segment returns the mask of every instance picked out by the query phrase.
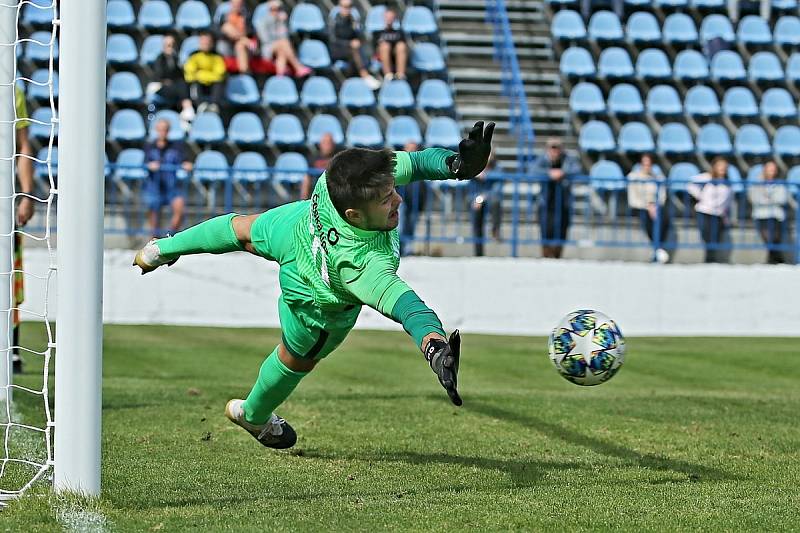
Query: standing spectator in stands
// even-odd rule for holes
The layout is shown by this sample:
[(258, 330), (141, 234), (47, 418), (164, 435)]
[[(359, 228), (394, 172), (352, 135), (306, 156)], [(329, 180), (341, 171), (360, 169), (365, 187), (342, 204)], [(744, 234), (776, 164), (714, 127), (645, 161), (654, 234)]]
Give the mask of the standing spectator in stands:
[(475, 239), (475, 256), (484, 256), (485, 222), (487, 208), (491, 216), (491, 235), (495, 240), (500, 241), (500, 230), (502, 199), (502, 180), (488, 180), (487, 175), (493, 171), (496, 165), (496, 157), (494, 151), (491, 152), (486, 168), (471, 181), (475, 193), (471, 202), (473, 233)]
[[(420, 214), (424, 211), (428, 189), (425, 180), (413, 181), (403, 186), (397, 188), (403, 200), (399, 208), (400, 256), (408, 255), (408, 241), (413, 241), (417, 224)], [(413, 141), (408, 141), (404, 146), (403, 150), (407, 152), (415, 152), (420, 149), (419, 145)]]
[(728, 161), (721, 156), (717, 156), (712, 161), (710, 172), (706, 172), (694, 177), (687, 187), (688, 193), (697, 201), (695, 208), (698, 226), (701, 236), (706, 245), (705, 262), (710, 263), (724, 262), (726, 255), (722, 249), (728, 238), (729, 214), (733, 197), (733, 192), (728, 181)]
[(199, 50), (192, 54), (184, 65), (184, 78), (189, 85), (192, 102), (199, 104), (198, 113), (204, 110), (209, 106), (214, 106), (217, 113), (224, 94), (224, 82), (226, 74), (224, 58), (215, 51), (215, 43), (213, 35), (210, 31), (205, 30), (199, 33)]
[(310, 169), (313, 169), (317, 172), (310, 172), (306, 174), (301, 185), (300, 199), (309, 199), (318, 179), (319, 175), (326, 170), (329, 163), (338, 150), (334, 139), (332, 133), (326, 133), (321, 136), (318, 146), (318, 152), (317, 156), (314, 160), (309, 162)]
[[(727, 14), (733, 24), (736, 24), (739, 20), (739, 5), (742, 0), (727, 0)], [(759, 11), (760, 17), (770, 22), (772, 0), (756, 0), (759, 4)], [(756, 3), (749, 0), (748, 4)]]
[(194, 119), (195, 113), (192, 103), (189, 97), (189, 90), (185, 80), (183, 71), (180, 65), (179, 57), (176, 47), (176, 40), (174, 34), (166, 34), (162, 41), (162, 50), (153, 63), (154, 81), (148, 84), (147, 93), (154, 94), (162, 101), (165, 106), (175, 110), (180, 109), (180, 116), (183, 123), (187, 125)]
[(274, 62), (277, 75), (282, 76), (287, 74), (289, 65), (293, 69), (295, 77), (304, 77), (310, 75), (312, 70), (300, 62), (289, 39), (289, 31), (287, 23), (288, 16), (282, 7), (280, 0), (269, 0), (268, 5), (268, 12), (257, 23), (256, 30), (261, 46), (261, 53), (263, 58)]
[(180, 228), (183, 221), (185, 202), (185, 198), (177, 179), (177, 171), (182, 167), (186, 172), (191, 171), (193, 165), (186, 160), (182, 143), (169, 141), (168, 136), (170, 128), (169, 120), (161, 119), (156, 123), (155, 128), (157, 136), (155, 141), (145, 146), (145, 157), (149, 175), (143, 187), (143, 199), (148, 211), (148, 221), (152, 237), (160, 237), (160, 214), (162, 207), (169, 206), (173, 209), (170, 225), (170, 233), (176, 233)]
[(749, 186), (748, 196), (752, 206), (752, 215), (757, 229), (768, 249), (768, 264), (777, 264), (785, 262), (783, 251), (779, 248), (784, 244), (786, 233), (786, 206), (790, 201), (789, 191), (782, 179), (779, 179), (777, 164), (773, 161), (768, 161), (763, 166), (760, 181)]
[(387, 8), (384, 14), (384, 29), (378, 33), (375, 40), (378, 56), (382, 64), (382, 69), (384, 76), (384, 80), (388, 81), (395, 78), (400, 79), (406, 79), (406, 69), (409, 50), (404, 33), (397, 23), (397, 12), (392, 8)]
[(541, 229), (542, 255), (546, 258), (561, 258), (563, 250), (563, 243), (566, 239), (570, 222), (572, 200), (571, 191), (571, 179), (581, 171), (580, 164), (577, 159), (563, 151), (563, 144), (559, 138), (549, 138), (546, 145), (546, 153), (537, 157), (534, 163), (532, 172), (534, 176), (544, 179), (539, 197), (538, 216)]
[(331, 55), (334, 60), (351, 61), (358, 73), (365, 81), (370, 88), (374, 90), (380, 88), (380, 82), (366, 70), (367, 59), (363, 49), (364, 42), (359, 21), (353, 16), (352, 0), (339, 0), (337, 12), (330, 25), (330, 43)]
[[(667, 195), (664, 174), (654, 165), (651, 154), (643, 154), (638, 165), (628, 174), (628, 203), (634, 216), (640, 219), (643, 228), (651, 242), (655, 244), (657, 236), (659, 247), (654, 254), (653, 261), (661, 263), (669, 262), (669, 255), (662, 243), (667, 241), (670, 228), (669, 210), (665, 208)], [(657, 226), (658, 236), (654, 231)]]
[(218, 51), (224, 56), (236, 56), (237, 70), (241, 73), (248, 73), (251, 54), (256, 49), (257, 43), (252, 39), (253, 30), (249, 23), (249, 14), (244, 0), (230, 0), (228, 12), (223, 16), (219, 30), (222, 38), (218, 44)]

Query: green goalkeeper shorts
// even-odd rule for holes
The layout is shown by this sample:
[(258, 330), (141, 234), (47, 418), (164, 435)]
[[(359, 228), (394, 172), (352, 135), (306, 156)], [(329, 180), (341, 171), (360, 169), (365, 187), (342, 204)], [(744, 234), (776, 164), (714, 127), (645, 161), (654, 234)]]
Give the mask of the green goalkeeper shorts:
[(251, 242), (257, 253), (268, 260), (276, 261), (280, 266), (279, 280), (282, 292), (278, 305), (283, 342), (288, 351), (296, 357), (306, 359), (321, 359), (329, 354), (342, 343), (354, 325), (360, 311), (360, 306), (344, 306), (340, 309), (323, 311), (314, 301), (311, 290), (300, 277), (297, 268), (295, 254), (294, 228), (304, 214), (308, 212), (308, 201), (300, 201), (274, 208), (257, 217), (251, 228)]

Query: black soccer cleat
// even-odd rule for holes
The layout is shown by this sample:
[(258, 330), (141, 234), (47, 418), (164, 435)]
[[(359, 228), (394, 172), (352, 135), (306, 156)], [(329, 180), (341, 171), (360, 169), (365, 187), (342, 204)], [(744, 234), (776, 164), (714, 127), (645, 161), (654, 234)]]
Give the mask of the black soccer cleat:
[(276, 449), (285, 449), (294, 446), (297, 440), (297, 436), (295, 430), (282, 418), (273, 413), (267, 423), (262, 425), (251, 424), (245, 420), (243, 408), (244, 400), (238, 399), (232, 399), (226, 404), (225, 413), (227, 418), (247, 431), (260, 443), (266, 447)]

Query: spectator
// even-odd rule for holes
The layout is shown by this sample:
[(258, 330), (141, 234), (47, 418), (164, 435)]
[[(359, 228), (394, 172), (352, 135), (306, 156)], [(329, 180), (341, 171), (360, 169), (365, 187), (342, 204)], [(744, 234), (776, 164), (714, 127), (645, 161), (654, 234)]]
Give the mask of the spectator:
[(238, 72), (248, 74), (251, 55), (257, 47), (257, 42), (252, 37), (254, 33), (248, 22), (249, 16), (244, 0), (230, 0), (228, 12), (223, 17), (219, 31), (222, 37), (218, 45), (218, 51), (224, 56), (235, 56)]
[(485, 215), (488, 208), (491, 215), (491, 235), (495, 240), (500, 241), (500, 230), (502, 199), (502, 180), (487, 180), (487, 175), (496, 167), (496, 159), (493, 151), (486, 167), (481, 173), (472, 180), (475, 193), (471, 203), (473, 228), (473, 236), (475, 240), (475, 256), (484, 256), (485, 224)]
[[(759, 11), (760, 17), (770, 22), (772, 0), (756, 0), (747, 2), (746, 3), (751, 5), (756, 2), (759, 4)], [(728, 15), (734, 25), (739, 21), (739, 19), (740, 4), (741, 0), (726, 0)]]
[(363, 38), (359, 21), (353, 15), (352, 0), (339, 0), (338, 11), (334, 17), (330, 26), (330, 43), (331, 55), (334, 60), (351, 61), (358, 73), (365, 81), (370, 88), (374, 90), (380, 88), (380, 83), (377, 79), (370, 75), (365, 66), (367, 60), (363, 50)]
[(703, 173), (694, 177), (687, 187), (687, 191), (697, 202), (695, 209), (698, 226), (702, 238), (706, 245), (705, 262), (710, 263), (723, 262), (727, 256), (722, 251), (723, 246), (728, 240), (729, 213), (733, 197), (733, 193), (728, 181), (728, 162), (722, 156), (717, 156), (712, 161), (710, 172)]
[(218, 107), (222, 100), (224, 89), (224, 83), (226, 72), (225, 62), (222, 56), (215, 52), (215, 41), (212, 33), (206, 30), (199, 33), (199, 50), (191, 55), (184, 66), (184, 78), (189, 85), (192, 102), (199, 103), (198, 113), (207, 107), (213, 105), (218, 113)]
[(172, 209), (172, 215), (170, 225), (170, 232), (175, 234), (180, 228), (183, 221), (185, 202), (185, 197), (177, 181), (177, 170), (182, 167), (186, 172), (191, 171), (193, 165), (186, 160), (182, 143), (169, 141), (168, 136), (170, 128), (169, 120), (161, 119), (155, 125), (157, 136), (155, 141), (145, 146), (146, 165), (150, 172), (143, 188), (144, 202), (148, 210), (148, 221), (153, 238), (160, 237), (160, 216), (161, 208), (169, 205)]
[(300, 199), (309, 199), (318, 179), (319, 175), (326, 170), (330, 161), (336, 153), (336, 143), (331, 133), (326, 133), (321, 136), (318, 146), (318, 153), (317, 158), (310, 162), (310, 168), (314, 169), (318, 172), (307, 173), (301, 185)]
[(395, 10), (391, 8), (387, 8), (384, 15), (384, 21), (385, 27), (377, 34), (376, 41), (376, 47), (379, 58), (382, 64), (382, 70), (384, 75), (384, 79), (388, 81), (394, 78), (401, 79), (406, 79), (406, 69), (408, 57), (408, 47), (404, 33), (399, 27), (395, 28), (397, 24), (397, 14)]
[(752, 206), (752, 215), (757, 229), (768, 249), (767, 263), (772, 264), (779, 264), (785, 262), (783, 251), (779, 248), (783, 246), (786, 234), (786, 206), (790, 201), (789, 192), (783, 180), (779, 179), (777, 164), (773, 161), (768, 161), (763, 166), (760, 182), (749, 185), (748, 196)]
[[(399, 226), (400, 234), (400, 256), (407, 255), (408, 247), (408, 241), (413, 241), (418, 220), (420, 215), (424, 210), (428, 191), (427, 186), (424, 180), (411, 182), (397, 189), (403, 200), (399, 209), (400, 222)], [(404, 145), (403, 150), (407, 152), (417, 152), (420, 148), (416, 142), (409, 141)]]
[(194, 119), (195, 113), (192, 103), (189, 97), (189, 90), (182, 71), (176, 46), (176, 40), (174, 34), (166, 34), (162, 41), (162, 52), (158, 55), (153, 64), (154, 81), (148, 84), (147, 90), (148, 94), (155, 94), (164, 106), (174, 109), (180, 109), (181, 120), (187, 125)]
[(563, 243), (566, 239), (570, 222), (572, 198), (570, 181), (575, 175), (580, 173), (580, 163), (574, 157), (564, 153), (561, 140), (557, 138), (550, 138), (547, 142), (546, 153), (536, 158), (533, 167), (533, 174), (544, 179), (539, 197), (538, 216), (541, 229), (541, 238), (543, 243), (542, 252), (543, 257), (550, 258), (561, 258), (563, 250)]
[[(660, 244), (654, 255), (653, 260), (660, 263), (665, 263), (669, 261), (669, 255), (662, 243), (667, 241), (670, 228), (669, 210), (665, 208), (667, 193), (664, 182), (665, 178), (659, 169), (653, 165), (653, 160), (651, 154), (643, 154), (640, 159), (640, 163), (628, 174), (628, 203), (634, 216), (640, 219), (643, 228), (651, 242)], [(657, 223), (658, 235), (654, 232)]]
[(295, 77), (304, 77), (310, 75), (312, 70), (300, 62), (290, 41), (287, 23), (288, 16), (282, 8), (280, 0), (271, 0), (267, 3), (269, 8), (264, 17), (258, 21), (256, 29), (261, 46), (261, 53), (263, 58), (271, 61), (275, 64), (276, 74), (282, 76), (287, 74), (289, 65), (293, 69)]

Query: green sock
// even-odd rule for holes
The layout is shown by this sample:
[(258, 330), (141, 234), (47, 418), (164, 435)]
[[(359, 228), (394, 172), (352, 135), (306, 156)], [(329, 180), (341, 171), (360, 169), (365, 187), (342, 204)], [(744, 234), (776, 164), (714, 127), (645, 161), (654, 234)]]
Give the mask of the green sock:
[(245, 250), (237, 238), (232, 226), (232, 219), (236, 216), (235, 212), (213, 218), (182, 231), (171, 237), (156, 240), (156, 244), (162, 256), (169, 261), (182, 255), (205, 253), (219, 254), (227, 252)]
[(280, 360), (278, 354), (278, 346), (266, 359), (261, 366), (257, 380), (243, 405), (246, 421), (253, 424), (263, 424), (269, 419), (274, 410), (288, 397), (298, 384), (308, 373), (290, 370)]

